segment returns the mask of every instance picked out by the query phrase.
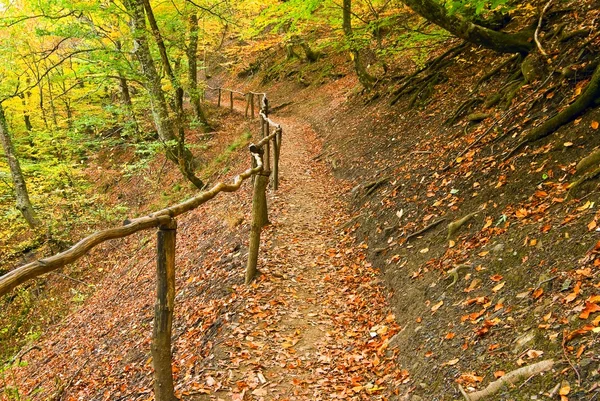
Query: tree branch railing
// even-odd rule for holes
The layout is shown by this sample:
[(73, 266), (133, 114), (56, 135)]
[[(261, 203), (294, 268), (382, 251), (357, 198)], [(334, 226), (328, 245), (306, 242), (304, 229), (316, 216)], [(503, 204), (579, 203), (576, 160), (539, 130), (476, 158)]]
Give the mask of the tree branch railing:
[[(231, 183), (218, 182), (211, 188), (188, 200), (141, 217), (126, 221), (125, 225), (99, 231), (87, 236), (65, 251), (49, 257), (40, 259), (16, 268), (0, 277), (0, 297), (7, 294), (21, 284), (72, 263), (85, 255), (98, 245), (109, 240), (123, 238), (144, 230), (158, 228), (157, 237), (157, 281), (154, 324), (151, 349), (152, 353), (154, 373), (154, 391), (156, 401), (173, 401), (174, 397), (171, 339), (175, 289), (176, 217), (193, 210), (212, 199), (222, 192), (236, 192), (246, 179), (253, 178), (252, 215), (248, 258), (245, 275), (245, 283), (249, 284), (256, 276), (261, 230), (268, 222), (266, 191), (271, 174), (270, 151), (272, 141), (274, 157), (272, 180), (273, 189), (277, 190), (279, 181), (279, 157), (283, 130), (281, 126), (268, 118), (268, 101), (266, 93), (249, 92), (245, 93), (228, 89), (208, 87), (218, 91), (219, 96), (217, 105), (221, 106), (221, 94), (225, 91), (230, 92), (230, 109), (233, 110), (234, 94), (242, 95), (247, 101), (246, 108), (246, 116), (250, 107), (254, 118), (254, 97), (262, 96), (260, 104), (261, 138), (258, 142), (249, 145), (252, 166), (234, 177)], [(273, 132), (268, 133), (271, 126), (276, 128)]]

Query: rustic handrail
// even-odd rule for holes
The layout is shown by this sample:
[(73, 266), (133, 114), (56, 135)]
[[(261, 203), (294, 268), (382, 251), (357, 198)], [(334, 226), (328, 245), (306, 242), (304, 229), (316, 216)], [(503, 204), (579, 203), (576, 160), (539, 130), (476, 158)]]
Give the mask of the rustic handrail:
[[(263, 170), (262, 159), (258, 153), (252, 153), (257, 165), (256, 167), (248, 169), (236, 176), (231, 184), (219, 182), (209, 190), (201, 193), (197, 196), (179, 204), (155, 212), (147, 216), (131, 220), (121, 227), (110, 228), (96, 232), (86, 237), (67, 250), (52, 256), (35, 261), (17, 268), (0, 277), (0, 296), (4, 295), (19, 285), (29, 280), (74, 262), (83, 256), (93, 248), (101, 243), (109, 240), (127, 237), (137, 232), (157, 227), (175, 217), (196, 208), (214, 197), (221, 192), (236, 192), (244, 181)], [(254, 146), (263, 147), (265, 138)]]

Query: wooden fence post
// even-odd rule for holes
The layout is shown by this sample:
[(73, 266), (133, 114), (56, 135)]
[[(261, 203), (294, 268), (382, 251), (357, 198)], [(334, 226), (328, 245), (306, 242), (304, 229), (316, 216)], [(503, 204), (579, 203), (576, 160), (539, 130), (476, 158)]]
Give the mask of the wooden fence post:
[(167, 223), (160, 226), (157, 236), (157, 269), (155, 315), (151, 350), (155, 379), (154, 383), (155, 401), (171, 401), (175, 400), (172, 370), (171, 340), (175, 290), (175, 255), (176, 221), (172, 219)]
[(254, 101), (254, 94), (252, 93), (250, 93), (250, 100), (251, 118), (253, 119), (255, 118)]
[(246, 99), (245, 115), (246, 119), (248, 117), (248, 113), (250, 105), (250, 93), (248, 93), (245, 95)]
[(282, 131), (281, 127), (276, 128), (277, 133), (274, 139), (274, 153), (273, 174), (272, 178), (273, 182), (273, 189), (276, 190), (278, 189), (279, 179), (279, 164), (280, 152), (282, 136)]
[(222, 91), (220, 87), (218, 90), (218, 101), (217, 106), (220, 107), (221, 105), (221, 93)]
[(234, 103), (234, 96), (233, 91), (230, 91), (230, 110), (233, 111)]
[[(265, 116), (264, 128), (263, 137), (270, 135), (270, 125), (268, 121), (269, 108), (268, 100), (265, 95), (263, 105), (263, 112)], [(271, 148), (269, 140), (266, 144), (266, 150), (264, 158), (265, 167), (264, 170), (270, 173), (271, 169), (270, 158), (270, 154)]]
[(267, 222), (264, 221), (264, 214), (266, 214), (267, 207), (266, 200), (266, 189), (269, 178), (265, 172), (262, 172), (256, 175), (256, 179), (254, 185), (252, 208), (252, 219), (248, 258), (245, 279), (245, 283), (248, 284), (253, 280), (256, 274), (257, 270), (258, 253), (260, 244), (260, 236), (262, 228)]

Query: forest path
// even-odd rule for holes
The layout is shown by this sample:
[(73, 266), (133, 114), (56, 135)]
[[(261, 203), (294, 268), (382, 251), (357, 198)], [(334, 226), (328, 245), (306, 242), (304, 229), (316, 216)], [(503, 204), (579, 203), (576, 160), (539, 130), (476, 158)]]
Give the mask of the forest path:
[(277, 116), (276, 120), (282, 125), (284, 133), (280, 165), (281, 177), (280, 189), (275, 193), (269, 192), (270, 225), (263, 233), (259, 264), (262, 275), (248, 291), (242, 308), (215, 349), (215, 371), (219, 372), (223, 389), (217, 392), (218, 400), (314, 400), (339, 399), (379, 399), (405, 378), (407, 374), (394, 367), (394, 352), (388, 349), (388, 340), (398, 329), (376, 273), (366, 261), (364, 246), (355, 246), (352, 237), (339, 228), (349, 220), (340, 198), (343, 188), (324, 165), (313, 160), (320, 150), (319, 141), (310, 126), (295, 119)]

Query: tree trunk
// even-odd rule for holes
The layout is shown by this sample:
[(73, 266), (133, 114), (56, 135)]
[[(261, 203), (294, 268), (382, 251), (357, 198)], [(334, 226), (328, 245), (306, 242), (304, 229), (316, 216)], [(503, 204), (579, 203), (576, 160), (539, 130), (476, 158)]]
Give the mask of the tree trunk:
[(180, 83), (177, 79), (169, 60), (165, 44), (161, 34), (150, 3), (150, 0), (141, 0), (156, 43), (158, 48), (162, 63), (166, 73), (170, 80), (172, 85), (175, 90), (175, 112), (179, 115), (179, 119), (183, 117), (183, 97), (184, 93)]
[(23, 109), (23, 114), (24, 122), (26, 130), (30, 132), (33, 128), (31, 122), (30, 116), (27, 110), (27, 103), (26, 99), (25, 94), (20, 94), (19, 97), (21, 98)]
[[(179, 168), (183, 175), (199, 189), (203, 188), (204, 184), (194, 173), (194, 162), (192, 153), (182, 145), (182, 140), (175, 135), (175, 127), (169, 115), (167, 104), (162, 88), (161, 81), (152, 58), (148, 42), (145, 33), (146, 28), (142, 0), (125, 0), (124, 3), (132, 18), (132, 27), (135, 45), (135, 53), (141, 65), (143, 75), (146, 81), (146, 87), (149, 93), (153, 117), (158, 134), (166, 149), (166, 155), (169, 159), (178, 164)], [(178, 145), (171, 142), (177, 141)]]
[(57, 116), (56, 107), (55, 109), (54, 99), (52, 91), (52, 85), (50, 79), (50, 75), (47, 75), (47, 81), (48, 89), (49, 101), (51, 109), (52, 114), (52, 118), (54, 126), (56, 129), (58, 127)]
[(197, 62), (198, 40), (198, 18), (196, 13), (192, 13), (189, 18), (188, 24), (189, 26), (189, 41), (187, 49), (189, 89), (190, 99), (194, 114), (198, 122), (203, 126), (205, 131), (211, 130), (204, 112), (202, 109), (200, 95), (198, 88), (198, 75)]
[[(118, 70), (117, 72), (119, 79), (119, 84), (121, 95), (122, 100), (133, 123), (136, 132), (139, 132), (139, 125), (138, 125), (134, 110), (128, 83), (127, 79), (121, 70)], [(121, 42), (117, 40), (115, 44), (116, 49), (120, 52), (122, 48)]]
[(402, 0), (402, 2), (414, 11), (426, 19), (448, 31), (454, 35), (471, 43), (478, 45), (503, 53), (520, 53), (525, 54), (530, 52), (534, 47), (533, 43), (528, 40), (533, 35), (533, 31), (526, 30), (515, 34), (509, 34), (497, 31), (472, 23), (462, 16), (456, 13), (450, 14), (444, 6), (436, 1), (432, 0)]
[(343, 0), (343, 30), (346, 37), (350, 44), (350, 55), (355, 67), (355, 71), (358, 77), (359, 81), (365, 89), (370, 90), (372, 87), (374, 79), (366, 70), (361, 62), (359, 50), (355, 46), (352, 36), (351, 13), (351, 0)]
[(17, 209), (21, 212), (23, 216), (31, 228), (35, 228), (39, 223), (37, 219), (31, 203), (29, 197), (26, 185), (20, 165), (15, 153), (15, 150), (11, 140), (2, 104), (0, 102), (0, 141), (8, 163), (15, 190), (16, 204)]

